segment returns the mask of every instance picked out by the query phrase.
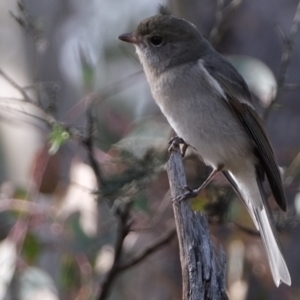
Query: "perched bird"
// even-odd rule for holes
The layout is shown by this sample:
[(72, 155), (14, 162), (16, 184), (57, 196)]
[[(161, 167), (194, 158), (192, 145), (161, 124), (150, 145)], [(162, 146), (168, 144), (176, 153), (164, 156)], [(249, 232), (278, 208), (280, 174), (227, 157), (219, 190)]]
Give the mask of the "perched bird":
[(213, 48), (192, 23), (163, 12), (142, 21), (134, 32), (119, 35), (120, 40), (134, 44), (137, 54), (145, 72), (153, 97), (175, 132), (189, 144), (194, 146), (206, 164), (211, 166), (213, 170), (211, 174), (201, 187), (188, 194), (194, 196), (219, 172), (223, 173), (247, 207), (255, 225), (260, 232), (268, 257), (273, 278), (278, 287), (282, 281), (291, 286), (291, 278), (279, 244), (277, 235), (262, 184), (266, 175), (275, 199), (281, 209), (286, 211), (286, 200), (279, 171), (270, 142), (263, 127), (262, 123), (254, 109), (250, 93), (246, 83), (233, 66)]

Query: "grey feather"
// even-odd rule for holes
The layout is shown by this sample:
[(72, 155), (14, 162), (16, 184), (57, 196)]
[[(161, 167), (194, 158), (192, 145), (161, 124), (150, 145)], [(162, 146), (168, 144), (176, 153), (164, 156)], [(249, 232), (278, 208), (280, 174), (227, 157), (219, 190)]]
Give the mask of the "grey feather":
[(250, 138), (252, 139), (256, 150), (256, 154), (264, 167), (272, 192), (276, 201), (282, 210), (286, 211), (286, 201), (281, 178), (272, 147), (262, 124), (254, 110), (252, 105), (250, 105), (251, 101), (251, 96), (245, 83), (241, 77), (226, 60), (222, 60), (223, 64), (219, 63), (221, 65), (227, 64), (227, 68), (213, 68), (211, 60), (205, 60), (205, 66), (208, 71), (219, 83), (226, 93), (226, 99), (241, 122)]
[(291, 279), (279, 246), (268, 205), (264, 197), (261, 184), (266, 173), (272, 191), (277, 202), (282, 209), (286, 210), (286, 202), (279, 172), (271, 145), (252, 104), (251, 95), (245, 81), (228, 61), (215, 51), (194, 25), (187, 21), (170, 15), (160, 14), (149, 18), (141, 22), (134, 33), (122, 35), (120, 39), (134, 44), (138, 55), (141, 62), (154, 99), (176, 133), (188, 143), (195, 147), (205, 163), (217, 169), (220, 165), (224, 166), (223, 172), (246, 206), (255, 224), (260, 231), (268, 256), (274, 280), (277, 286), (281, 281), (291, 285)]
[(269, 206), (265, 198), (265, 195), (261, 181), (257, 179), (257, 182), (260, 192), (263, 203), (262, 209), (256, 208), (253, 209), (260, 231), (263, 242), (267, 251), (267, 255), (271, 269), (274, 280), (278, 287), (281, 281), (287, 284), (287, 285), (291, 285), (291, 278), (287, 266), (283, 257), (282, 252), (276, 231), (274, 225), (273, 218), (270, 212)]

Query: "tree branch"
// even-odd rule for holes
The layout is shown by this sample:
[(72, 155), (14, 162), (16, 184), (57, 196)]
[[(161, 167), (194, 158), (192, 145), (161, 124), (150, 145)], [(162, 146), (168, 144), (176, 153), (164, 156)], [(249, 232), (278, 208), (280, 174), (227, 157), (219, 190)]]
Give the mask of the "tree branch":
[(118, 223), (117, 226), (117, 235), (115, 244), (114, 248), (115, 252), (114, 259), (111, 269), (107, 273), (106, 277), (100, 287), (99, 295), (97, 299), (99, 300), (103, 300), (107, 298), (109, 294), (111, 286), (115, 278), (118, 271), (119, 263), (121, 258), (123, 243), (125, 238), (129, 232), (130, 228), (129, 218), (130, 216), (130, 210), (132, 202), (128, 197), (119, 204), (115, 211)]
[(91, 107), (89, 107), (87, 111), (87, 118), (88, 124), (87, 128), (88, 132), (87, 137), (83, 142), (83, 144), (86, 148), (90, 165), (94, 172), (97, 181), (98, 191), (100, 191), (102, 183), (103, 185), (104, 183), (104, 177), (102, 173), (102, 171), (97, 161), (94, 156), (93, 145), (93, 140), (94, 122), (92, 114)]
[[(206, 216), (201, 213), (192, 211), (188, 201), (174, 201), (173, 206), (179, 243), (183, 283), (183, 300), (223, 300), (228, 299), (226, 294), (225, 279), (226, 260), (224, 252), (220, 250), (220, 258), (217, 258), (210, 236)], [(183, 193), (183, 189), (180, 187), (186, 186), (186, 181), (182, 159), (178, 144), (173, 144), (174, 149), (171, 153), (167, 168), (171, 192), (173, 199), (175, 199)]]
[(97, 299), (102, 300), (107, 299), (111, 287), (118, 274), (136, 265), (146, 259), (150, 255), (161, 248), (163, 246), (167, 244), (175, 237), (176, 233), (175, 228), (170, 229), (168, 232), (163, 235), (150, 245), (144, 249), (138, 254), (130, 260), (122, 264), (120, 262), (122, 254), (122, 249), (125, 237), (126, 237), (130, 230), (130, 226), (131, 224), (129, 219), (130, 215), (131, 200), (127, 200), (122, 209), (117, 209), (116, 213), (118, 220), (118, 225), (116, 243), (114, 248), (115, 250), (114, 262), (111, 268), (108, 272), (105, 279), (101, 285), (99, 295)]
[(33, 99), (32, 100), (21, 86), (20, 86), (11, 78), (1, 69), (0, 70), (0, 75), (12, 86), (18, 91), (19, 91), (26, 101), (32, 103), (36, 104)]
[(263, 114), (263, 119), (264, 123), (266, 121), (271, 111), (276, 103), (278, 103), (284, 90), (286, 86), (285, 85), (287, 71), (290, 64), (291, 56), (293, 49), (294, 45), (294, 41), (299, 31), (300, 17), (300, 2), (299, 0), (294, 18), (293, 23), (290, 30), (289, 36), (286, 36), (280, 27), (279, 30), (284, 42), (284, 49), (282, 54), (280, 68), (278, 77), (277, 82), (277, 86), (278, 86), (276, 95), (269, 105), (265, 110)]
[(21, 93), (24, 98), (23, 101), (20, 99), (11, 99), (14, 101), (28, 103), (33, 106), (38, 110), (41, 115), (41, 116), (31, 114), (21, 110), (14, 108), (13, 109), (24, 114), (32, 117), (43, 122), (45, 122), (51, 129), (54, 125), (58, 125), (62, 127), (69, 133), (71, 137), (80, 142), (84, 141), (84, 136), (82, 132), (76, 128), (71, 126), (66, 125), (59, 121), (55, 119), (55, 118), (52, 114), (48, 113), (37, 103), (31, 98), (26, 93), (24, 88), (19, 85), (11, 78), (1, 69), (0, 70), (0, 75), (1, 75), (15, 88)]
[(217, 6), (214, 25), (211, 31), (208, 39), (213, 46), (216, 46), (221, 40), (224, 35), (225, 30), (227, 29), (228, 23), (232, 18), (232, 16), (236, 10), (241, 4), (243, 0), (233, 0), (226, 6), (224, 6), (224, 0), (217, 0)]
[(150, 255), (159, 249), (163, 246), (169, 243), (176, 235), (176, 231), (175, 227), (174, 227), (167, 232), (150, 245), (144, 249), (143, 250), (143, 251), (138, 254), (128, 262), (124, 263), (120, 266), (119, 265), (118, 272), (119, 272), (123, 271), (129, 268), (134, 266), (139, 263), (145, 259)]

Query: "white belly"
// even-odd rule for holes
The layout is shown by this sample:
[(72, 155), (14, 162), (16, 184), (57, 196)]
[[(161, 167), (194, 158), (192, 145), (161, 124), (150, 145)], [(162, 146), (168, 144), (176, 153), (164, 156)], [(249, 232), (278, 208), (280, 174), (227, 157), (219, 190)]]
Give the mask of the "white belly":
[(249, 139), (241, 124), (229, 107), (225, 100), (218, 93), (214, 92), (209, 85), (201, 85), (202, 80), (201, 76), (206, 76), (200, 73), (198, 78), (200, 94), (190, 82), (196, 78), (185, 77), (179, 81), (174, 74), (171, 78), (165, 73), (155, 84), (151, 86), (152, 93), (157, 103), (170, 124), (178, 135), (184, 139), (188, 144), (194, 146), (207, 165), (217, 168), (220, 164), (224, 164), (226, 169), (233, 170), (241, 165), (246, 158), (252, 157), (252, 147)]

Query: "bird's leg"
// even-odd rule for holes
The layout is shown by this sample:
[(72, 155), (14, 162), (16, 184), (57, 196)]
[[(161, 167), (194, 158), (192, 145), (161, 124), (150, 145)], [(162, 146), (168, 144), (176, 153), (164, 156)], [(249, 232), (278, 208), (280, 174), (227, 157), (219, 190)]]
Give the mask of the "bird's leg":
[(176, 198), (176, 200), (178, 200), (180, 202), (189, 198), (193, 198), (198, 196), (198, 195), (201, 191), (203, 189), (212, 181), (219, 172), (223, 169), (224, 165), (222, 164), (215, 169), (213, 169), (213, 170), (207, 178), (202, 184), (199, 188), (193, 190), (187, 186), (186, 186), (183, 188), (187, 191), (181, 195)]
[(175, 148), (181, 144), (183, 145), (182, 150), (181, 148), (181, 153), (182, 157), (184, 157), (187, 149), (190, 145), (185, 142), (183, 138), (176, 136), (170, 139), (168, 143), (169, 145), (168, 151), (170, 152), (174, 150), (174, 148)]

